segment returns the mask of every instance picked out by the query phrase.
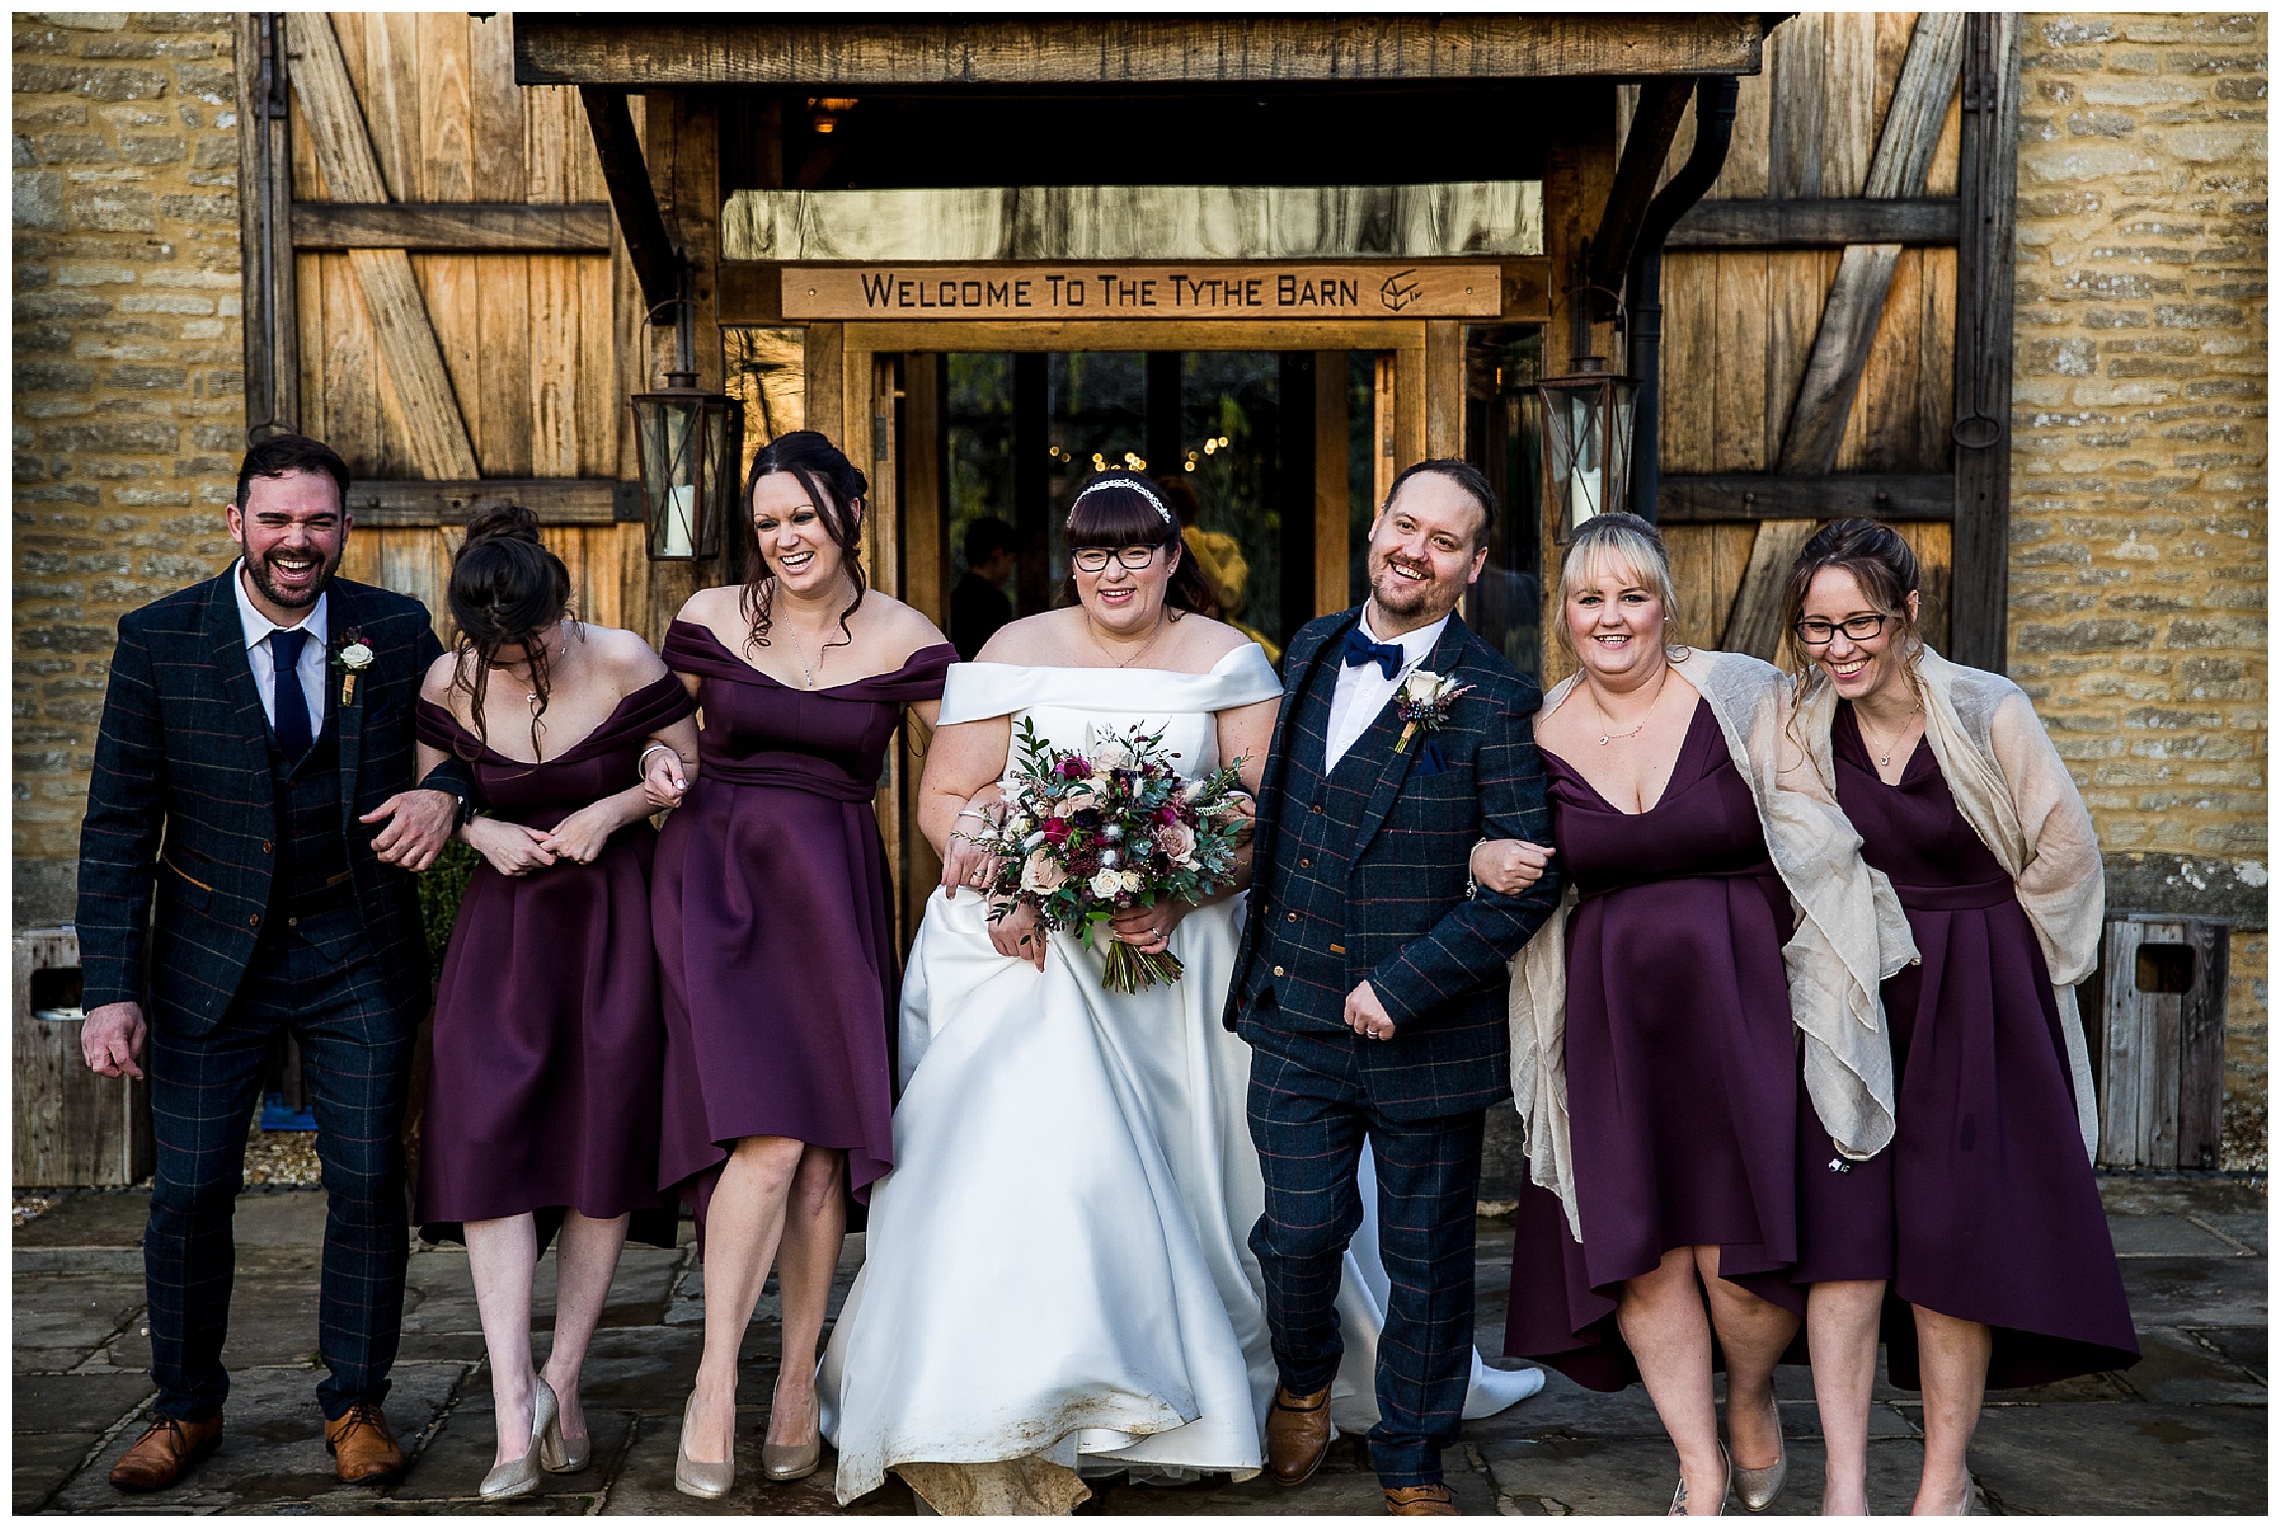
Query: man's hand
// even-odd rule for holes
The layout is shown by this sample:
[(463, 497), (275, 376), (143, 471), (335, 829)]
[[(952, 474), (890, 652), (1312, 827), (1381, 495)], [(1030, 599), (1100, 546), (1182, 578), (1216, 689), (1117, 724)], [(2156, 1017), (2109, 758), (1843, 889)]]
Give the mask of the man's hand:
[(1348, 1027), (1364, 1038), (1390, 1041), (1397, 1028), (1366, 979), (1348, 995), (1344, 1005), (1344, 1019)]
[(446, 790), (415, 789), (398, 793), (358, 820), (366, 824), (388, 823), (373, 839), (373, 848), (381, 861), (415, 872), (426, 871), (450, 839), (458, 809), (458, 798)]
[(83, 1056), (91, 1070), (104, 1077), (130, 1077), (141, 1081), (145, 1075), (138, 1063), (149, 1031), (139, 1002), (126, 1001), (101, 1005), (87, 1014), (81, 1033)]

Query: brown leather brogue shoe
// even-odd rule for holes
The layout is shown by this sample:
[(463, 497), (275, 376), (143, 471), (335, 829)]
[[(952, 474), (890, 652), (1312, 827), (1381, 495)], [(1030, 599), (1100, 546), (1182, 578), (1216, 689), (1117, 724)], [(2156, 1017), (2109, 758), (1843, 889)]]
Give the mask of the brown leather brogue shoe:
[(407, 1458), (393, 1437), (383, 1412), (376, 1404), (359, 1403), (338, 1419), (325, 1422), (326, 1446), (335, 1458), (337, 1475), (344, 1483), (380, 1485), (392, 1483), (401, 1477), (407, 1465)]
[(224, 1428), (220, 1413), (205, 1421), (195, 1422), (157, 1415), (145, 1433), (126, 1452), (109, 1473), (110, 1484), (123, 1491), (144, 1492), (164, 1489), (177, 1483), (192, 1467), (218, 1447)]
[(1267, 1469), (1282, 1486), (1298, 1486), (1313, 1475), (1326, 1457), (1331, 1437), (1328, 1386), (1310, 1396), (1294, 1396), (1278, 1383), (1265, 1425), (1265, 1446)]
[(1410, 1487), (1385, 1488), (1384, 1493), (1388, 1515), (1459, 1515), (1450, 1487), (1437, 1483)]

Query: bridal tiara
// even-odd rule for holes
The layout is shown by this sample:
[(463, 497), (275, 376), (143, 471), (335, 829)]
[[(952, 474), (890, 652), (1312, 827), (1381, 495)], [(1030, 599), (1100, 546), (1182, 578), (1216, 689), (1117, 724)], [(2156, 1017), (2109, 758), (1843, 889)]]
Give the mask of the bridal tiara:
[(1092, 493), (1115, 488), (1121, 488), (1138, 493), (1148, 501), (1166, 525), (1174, 525), (1174, 516), (1162, 498), (1150, 487), (1143, 482), (1132, 478), (1113, 478), (1096, 482), (1081, 491), (1071, 502), (1072, 513), (1076, 505)]

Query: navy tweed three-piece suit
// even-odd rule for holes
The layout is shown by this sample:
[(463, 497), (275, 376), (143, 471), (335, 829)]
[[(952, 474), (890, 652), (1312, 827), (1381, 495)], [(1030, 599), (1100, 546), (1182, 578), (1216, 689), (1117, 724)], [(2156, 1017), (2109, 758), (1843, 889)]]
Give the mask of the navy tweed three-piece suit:
[[(327, 587), (327, 628), (334, 655), (354, 632), (375, 654), (344, 704), (345, 672), (327, 660), (324, 725), (298, 759), (284, 756), (251, 673), (231, 570), (126, 615), (119, 625), (81, 838), (77, 914), (86, 1007), (131, 1000), (146, 1005), (156, 1161), (145, 1248), (157, 1413), (197, 1422), (217, 1414), (229, 1390), (221, 1359), (234, 1271), (232, 1223), (249, 1123), (276, 1034), (289, 1027), (302, 1048), (328, 1202), (319, 1309), (320, 1403), (328, 1420), (384, 1398), (398, 1338), (408, 1244), (400, 1132), (416, 1029), (431, 994), (414, 876), (379, 861), (361, 816), (415, 783), (412, 701), (441, 646), (419, 601), (336, 578)], [(300, 703), (298, 681), (280, 673), (278, 695)], [(466, 791), (464, 765), (437, 772)]]
[[(1423, 667), (1470, 688), (1450, 704), (1444, 726), (1399, 746), (1404, 725), (1391, 701), (1331, 771), (1325, 740), (1344, 640), (1360, 607), (1305, 625), (1285, 653), (1285, 694), (1262, 784), (1249, 914), (1230, 989), (1227, 1022), (1254, 1048), (1248, 1114), (1266, 1185), (1265, 1212), (1249, 1240), (1262, 1265), (1275, 1355), (1284, 1387), (1301, 1396), (1329, 1385), (1342, 1352), (1335, 1306), (1341, 1256), (1362, 1219), (1356, 1171), (1365, 1134), (1376, 1161), (1381, 1248), (1393, 1290), (1379, 1349), (1373, 1464), (1389, 1488), (1439, 1482), (1441, 1449), (1457, 1437), (1470, 1366), (1475, 1211), (1485, 1108), (1509, 1096), (1508, 961), (1559, 904), (1560, 878), (1550, 873), (1521, 897), (1468, 889), (1468, 856), (1482, 837), (1549, 841), (1541, 761), (1530, 731), (1540, 692), (1453, 615)], [(1345, 997), (1366, 979), (1398, 1028), (1390, 1041), (1362, 1039), (1343, 1024)]]

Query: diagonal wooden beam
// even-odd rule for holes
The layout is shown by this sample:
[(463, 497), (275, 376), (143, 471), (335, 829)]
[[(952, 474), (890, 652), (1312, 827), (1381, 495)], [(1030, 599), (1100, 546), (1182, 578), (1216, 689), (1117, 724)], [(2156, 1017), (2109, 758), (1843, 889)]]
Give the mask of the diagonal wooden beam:
[[(1897, 244), (1847, 245), (1826, 303), (1811, 355), (1785, 430), (1778, 470), (1784, 474), (1819, 475), (1833, 471), (1852, 401), (1878, 325), (1901, 246)], [(1963, 12), (1920, 12), (1863, 190), (1869, 199), (1902, 199), (1922, 196), (1942, 123), (1958, 81), (1967, 17)]]
[(625, 90), (582, 85), (580, 94), (628, 256), (653, 321), (658, 309), (679, 297), (681, 259), (673, 246), (632, 120)]
[[(359, 248), (347, 256), (363, 296), (402, 415), (400, 422), (415, 467), (424, 479), (465, 480), (480, 477), (480, 468), (407, 252), (400, 248)], [(328, 15), (290, 12), (291, 76), (307, 131), (332, 201), (387, 204), (390, 200), (364, 117)]]
[(1587, 278), (1592, 286), (1620, 291), (1648, 207), (1695, 86), (1691, 78), (1664, 78), (1645, 80), (1598, 228), (1590, 240)]

